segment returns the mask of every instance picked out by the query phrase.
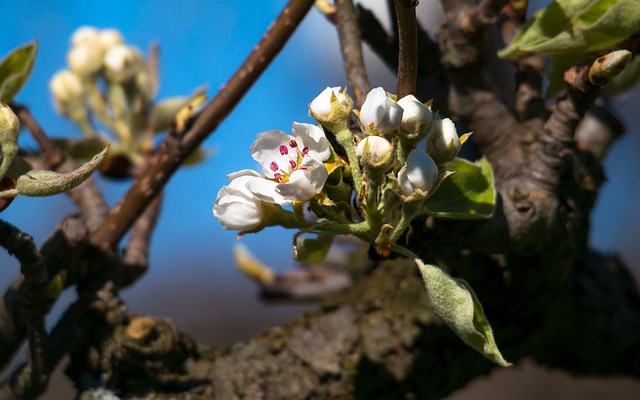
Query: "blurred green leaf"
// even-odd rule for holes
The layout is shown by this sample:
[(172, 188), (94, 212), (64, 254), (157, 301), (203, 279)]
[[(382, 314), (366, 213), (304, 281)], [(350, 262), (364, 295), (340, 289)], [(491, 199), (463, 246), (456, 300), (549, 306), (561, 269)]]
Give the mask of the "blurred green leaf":
[(446, 169), (455, 173), (445, 179), (432, 196), (427, 199), (424, 206), (427, 213), (438, 217), (460, 219), (483, 219), (490, 218), (493, 214), (496, 198), (492, 168), (484, 157), (476, 164), (463, 159), (457, 158), (445, 165)]
[(636, 0), (554, 0), (544, 9), (534, 14), (507, 47), (498, 52), (499, 57), (510, 58), (530, 54), (586, 53), (606, 48), (626, 39), (632, 34), (640, 30), (640, 1)]
[(37, 47), (37, 42), (33, 41), (14, 50), (0, 62), (0, 103), (10, 103), (25, 83), (29, 77), (36, 59)]
[(322, 232), (315, 232), (313, 233), (305, 233), (299, 236), (295, 236), (294, 241), (294, 257), (296, 261), (311, 263), (322, 261), (326, 256), (333, 242), (333, 234)]
[(53, 140), (59, 147), (76, 160), (84, 160), (89, 159), (102, 150), (110, 143), (100, 137), (95, 136), (79, 139), (74, 139), (58, 138)]
[(484, 313), (482, 306), (472, 289), (466, 281), (454, 278), (441, 268), (434, 265), (424, 264), (422, 260), (414, 259), (420, 271), (433, 309), (443, 320), (449, 328), (453, 330), (465, 343), (491, 360), (501, 366), (512, 366), (503, 357), (497, 347), (491, 327)]
[(20, 195), (33, 196), (49, 196), (68, 191), (81, 184), (90, 177), (105, 159), (109, 147), (105, 147), (100, 153), (94, 156), (92, 160), (86, 163), (80, 167), (68, 173), (61, 174), (53, 171), (39, 170), (33, 170), (19, 177), (16, 182), (16, 187)]
[(198, 148), (190, 154), (184, 161), (183, 166), (190, 167), (198, 165), (206, 160), (211, 157), (212, 153), (208, 151), (201, 148)]
[(204, 86), (197, 89), (189, 96), (180, 96), (168, 98), (160, 101), (156, 103), (152, 110), (150, 119), (152, 130), (156, 133), (160, 133), (171, 129), (177, 113), (191, 101), (197, 97), (203, 95), (208, 87)]

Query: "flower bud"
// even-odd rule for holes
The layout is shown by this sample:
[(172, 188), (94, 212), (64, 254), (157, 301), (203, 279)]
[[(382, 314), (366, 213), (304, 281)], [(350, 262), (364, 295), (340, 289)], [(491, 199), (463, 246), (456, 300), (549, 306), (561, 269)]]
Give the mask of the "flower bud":
[(367, 95), (360, 111), (359, 118), (364, 132), (370, 135), (379, 134), (386, 136), (391, 136), (396, 132), (400, 125), (402, 119), (403, 109), (397, 103), (387, 96), (386, 92), (380, 87), (371, 90)]
[(67, 59), (70, 69), (80, 77), (87, 77), (99, 71), (102, 65), (102, 60), (103, 54), (99, 46), (91, 45), (79, 45), (72, 48), (67, 55)]
[(0, 165), (0, 178), (2, 178), (6, 173), (18, 150), (17, 145), (19, 130), (19, 122), (17, 117), (11, 109), (11, 108), (0, 103), (0, 148), (2, 156), (2, 161)]
[(407, 139), (414, 143), (416, 143), (426, 136), (433, 123), (432, 114), (428, 107), (427, 107), (412, 95), (407, 95), (398, 101), (397, 104), (401, 106), (403, 110), (402, 118), (400, 126), (400, 134)]
[(432, 130), (427, 139), (427, 154), (439, 165), (453, 160), (457, 155), (461, 147), (461, 143), (454, 123), (448, 118), (440, 119), (434, 122)]
[(339, 120), (344, 120), (348, 118), (353, 107), (353, 101), (346, 91), (340, 92), (341, 87), (328, 87), (320, 93), (309, 105), (309, 114), (321, 123), (326, 122), (336, 122)]
[(120, 44), (112, 47), (108, 50), (104, 58), (105, 71), (107, 78), (115, 82), (126, 82), (133, 78), (142, 67), (143, 60), (141, 55), (138, 50), (130, 46)]
[(397, 175), (399, 186), (404, 196), (411, 197), (422, 194), (421, 192), (425, 194), (432, 190), (438, 178), (438, 168), (434, 160), (421, 150), (415, 148), (409, 154), (405, 165), (400, 170)]
[(380, 136), (367, 136), (366, 138), (362, 139), (356, 148), (356, 155), (359, 157), (363, 157), (366, 150), (367, 154), (366, 156), (372, 164), (378, 164), (388, 157), (390, 151), (393, 151), (393, 147), (388, 140)]
[(99, 32), (96, 28), (88, 26), (82, 26), (76, 30), (73, 34), (71, 38), (71, 42), (72, 46), (81, 46), (85, 45), (90, 46), (96, 46), (98, 43)]
[(121, 34), (118, 30), (114, 29), (104, 29), (99, 32), (98, 41), (103, 51), (107, 51), (114, 46), (119, 45), (123, 43), (123, 38)]
[(83, 87), (81, 82), (77, 75), (68, 70), (61, 70), (54, 75), (49, 84), (49, 87), (54, 97), (56, 105), (67, 104), (81, 98), (83, 94)]
[(260, 201), (246, 187), (247, 182), (255, 177), (251, 175), (244, 175), (233, 178), (229, 185), (222, 187), (218, 193), (213, 208), (213, 213), (215, 217), (222, 225), (224, 229), (231, 230), (246, 231), (257, 227), (261, 224), (263, 217), (263, 213), (260, 206)]

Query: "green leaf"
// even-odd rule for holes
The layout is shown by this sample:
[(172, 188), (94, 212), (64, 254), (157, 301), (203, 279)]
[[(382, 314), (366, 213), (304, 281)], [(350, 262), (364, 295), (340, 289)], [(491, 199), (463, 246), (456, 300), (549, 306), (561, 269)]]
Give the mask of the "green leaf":
[(19, 194), (29, 196), (49, 196), (68, 191), (79, 185), (89, 178), (105, 159), (109, 147), (107, 146), (98, 154), (94, 156), (92, 160), (86, 163), (80, 167), (68, 173), (61, 174), (53, 171), (37, 170), (30, 171), (26, 174), (19, 177), (16, 183), (16, 187)]
[(544, 9), (534, 14), (510, 44), (504, 49), (498, 52), (499, 57), (508, 58), (529, 54), (584, 53), (603, 49), (620, 42), (640, 30), (640, 2), (636, 0), (554, 0)]
[(492, 169), (484, 157), (476, 164), (463, 159), (457, 158), (445, 165), (446, 169), (455, 173), (443, 181), (439, 188), (425, 201), (424, 210), (428, 214), (444, 218), (463, 219), (486, 219), (492, 217), (495, 205), (496, 195)]
[(322, 261), (326, 256), (332, 244), (334, 235), (326, 232), (315, 232), (313, 233), (304, 233), (301, 235), (296, 235), (294, 238), (294, 257), (296, 261), (311, 263)]
[(16, 95), (30, 76), (35, 61), (37, 50), (37, 42), (33, 41), (14, 50), (0, 62), (0, 103), (8, 104)]
[(425, 264), (419, 259), (415, 259), (416, 264), (421, 272), (430, 301), (435, 312), (441, 317), (448, 327), (454, 331), (465, 343), (494, 362), (502, 366), (512, 366), (503, 357), (497, 347), (491, 327), (484, 313), (482, 306), (472, 289), (466, 281), (454, 278), (441, 268), (434, 265)]

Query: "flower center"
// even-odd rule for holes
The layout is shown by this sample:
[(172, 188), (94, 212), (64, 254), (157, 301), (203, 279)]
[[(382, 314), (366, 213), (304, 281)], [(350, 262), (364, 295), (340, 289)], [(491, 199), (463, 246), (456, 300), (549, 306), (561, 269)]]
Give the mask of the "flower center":
[(288, 182), (290, 174), (299, 169), (302, 170), (306, 170), (307, 168), (301, 166), (303, 159), (309, 152), (309, 148), (306, 146), (300, 149), (296, 140), (293, 139), (288, 142), (288, 145), (279, 145), (279, 153), (283, 156), (284, 160), (280, 159), (280, 164), (275, 160), (270, 162), (269, 166), (270, 170), (274, 172), (274, 179), (281, 183), (284, 182)]

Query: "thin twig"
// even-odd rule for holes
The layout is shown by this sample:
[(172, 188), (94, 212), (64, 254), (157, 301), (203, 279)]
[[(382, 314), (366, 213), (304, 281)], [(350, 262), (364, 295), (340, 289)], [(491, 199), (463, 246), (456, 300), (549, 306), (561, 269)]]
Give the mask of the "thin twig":
[(336, 0), (336, 24), (341, 47), (344, 68), (347, 74), (349, 85), (353, 90), (356, 108), (360, 108), (364, 102), (364, 98), (371, 88), (364, 65), (363, 60), (360, 30), (358, 26), (358, 18), (352, 0)]
[(134, 183), (130, 189), (114, 208), (106, 221), (92, 236), (91, 241), (96, 245), (103, 248), (113, 248), (134, 223), (138, 216), (160, 191), (183, 162), (218, 126), (231, 111), (280, 51), (315, 2), (312, 0), (291, 0), (241, 66), (227, 83), (205, 108), (187, 132), (182, 136), (168, 135), (160, 147), (153, 163)]
[(45, 260), (39, 252), (30, 236), (23, 233), (16, 227), (0, 219), (0, 245), (17, 258), (21, 265), (21, 272), (24, 276), (25, 292), (24, 301), (22, 305), (27, 315), (27, 323), (29, 347), (29, 354), (26, 374), (22, 374), (22, 379), (12, 381), (11, 386), (12, 397), (20, 398), (36, 398), (46, 389), (49, 378), (49, 370), (46, 364), (45, 348), (47, 335), (44, 323), (44, 318), (47, 309), (46, 292), (48, 280), (48, 275)]
[[(44, 130), (26, 107), (20, 106), (14, 106), (21, 123), (25, 125), (41, 148), (50, 167), (58, 172), (63, 173), (76, 169), (79, 165), (52, 141)], [(100, 190), (96, 184), (94, 178), (90, 178), (81, 185), (71, 190), (69, 194), (74, 201), (85, 218), (87, 226), (90, 231), (96, 230), (103, 222), (106, 218), (109, 212), (109, 208)]]
[(417, 29), (416, 12), (415, 7), (417, 2), (410, 0), (394, 0), (398, 24), (399, 57), (398, 68), (398, 76), (396, 90), (396, 95), (400, 98), (410, 94), (414, 94), (416, 90), (417, 74)]
[(127, 287), (144, 275), (148, 269), (149, 263), (149, 250), (151, 239), (157, 223), (161, 211), (163, 196), (159, 195), (150, 203), (142, 214), (134, 224), (122, 260), (122, 271), (114, 273), (118, 281), (117, 283), (119, 288)]

